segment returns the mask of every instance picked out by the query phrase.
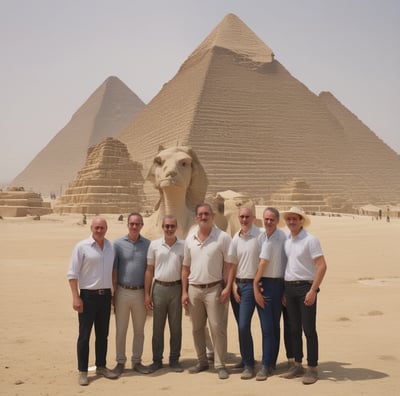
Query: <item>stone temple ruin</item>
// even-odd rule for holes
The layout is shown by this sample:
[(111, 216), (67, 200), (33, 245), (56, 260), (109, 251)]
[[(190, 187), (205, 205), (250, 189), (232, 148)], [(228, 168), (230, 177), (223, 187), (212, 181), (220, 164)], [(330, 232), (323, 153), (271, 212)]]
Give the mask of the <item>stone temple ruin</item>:
[(25, 191), (23, 187), (12, 187), (4, 191), (0, 191), (0, 215), (6, 217), (22, 217), (30, 215), (33, 216), (37, 216), (49, 214), (52, 212), (51, 205), (49, 202), (44, 202), (41, 195), (37, 193)]
[(130, 156), (125, 145), (117, 139), (111, 138), (106, 138), (98, 144), (88, 149), (86, 163), (78, 173), (76, 177), (56, 203), (54, 209), (55, 213), (74, 213), (91, 214), (114, 213), (128, 213), (132, 211), (141, 209), (144, 196), (142, 190), (144, 181), (142, 176), (140, 164), (131, 160)]

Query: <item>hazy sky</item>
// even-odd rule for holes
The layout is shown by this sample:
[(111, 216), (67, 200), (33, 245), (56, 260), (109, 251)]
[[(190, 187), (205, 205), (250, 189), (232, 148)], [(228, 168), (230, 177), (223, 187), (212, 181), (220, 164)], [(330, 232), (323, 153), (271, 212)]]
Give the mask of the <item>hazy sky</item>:
[(226, 14), (234, 13), (274, 51), (276, 59), (295, 77), (317, 94), (321, 91), (329, 91), (392, 148), (400, 154), (400, 76), (400, 0), (393, 0), (137, 0), (0, 0), (0, 115), (0, 181), (10, 181), (22, 171), (36, 155), (68, 122), (74, 113), (109, 75), (116, 75), (147, 104), (177, 72), (181, 65)]

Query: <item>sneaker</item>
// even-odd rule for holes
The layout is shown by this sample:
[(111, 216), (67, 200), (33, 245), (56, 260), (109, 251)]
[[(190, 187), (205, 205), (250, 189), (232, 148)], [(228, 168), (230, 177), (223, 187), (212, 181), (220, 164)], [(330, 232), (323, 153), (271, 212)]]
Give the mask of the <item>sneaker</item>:
[(281, 376), (282, 378), (291, 379), (298, 377), (300, 377), (304, 375), (304, 369), (301, 363), (299, 363), (295, 362), (295, 363), (286, 373)]
[(202, 363), (198, 363), (198, 364), (189, 368), (188, 372), (191, 374), (195, 374), (200, 372), (205, 371), (209, 369), (209, 365), (207, 364)]
[(184, 370), (179, 361), (173, 361), (169, 363), (169, 368), (170, 366), (171, 371), (176, 372), (183, 372)]
[(163, 364), (162, 361), (153, 361), (153, 363), (152, 364), (148, 366), (150, 373), (152, 373), (158, 370), (163, 368)]
[(135, 363), (133, 366), (133, 370), (138, 372), (142, 374), (150, 374), (151, 372), (149, 367), (144, 365), (140, 363)]
[(85, 372), (81, 371), (83, 372), (79, 372), (78, 383), (81, 386), (85, 386), (89, 385), (89, 382), (87, 374), (89, 373)]
[(302, 380), (303, 384), (307, 385), (310, 384), (314, 384), (318, 379), (318, 372), (317, 367), (308, 367), (304, 375)]
[(218, 369), (217, 370), (219, 379), (225, 379), (229, 378), (229, 374), (225, 367), (223, 367)]
[(256, 380), (259, 381), (263, 381), (267, 380), (268, 377), (270, 373), (268, 367), (263, 365), (259, 371), (257, 372), (256, 376)]
[(123, 373), (125, 367), (124, 363), (117, 363), (117, 364), (113, 369), (112, 371), (119, 376)]
[(255, 373), (254, 372), (254, 367), (249, 366), (245, 366), (243, 371), (241, 375), (241, 379), (244, 380), (250, 379), (254, 377)]
[(106, 377), (104, 378), (113, 379), (117, 379), (118, 377), (119, 376), (105, 366), (103, 367), (97, 367), (96, 370), (96, 375), (100, 375)]

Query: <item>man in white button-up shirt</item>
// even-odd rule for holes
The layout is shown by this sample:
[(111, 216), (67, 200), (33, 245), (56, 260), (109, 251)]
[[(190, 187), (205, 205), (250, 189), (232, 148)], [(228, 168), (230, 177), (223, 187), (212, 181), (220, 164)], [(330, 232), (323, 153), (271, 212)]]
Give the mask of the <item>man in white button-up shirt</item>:
[(89, 342), (91, 331), (94, 324), (96, 340), (95, 344), (96, 368), (96, 373), (110, 379), (114, 379), (118, 377), (106, 367), (107, 339), (108, 337), (112, 295), (112, 273), (114, 258), (114, 250), (112, 245), (105, 237), (107, 230), (107, 221), (100, 217), (96, 217), (92, 220), (91, 227), (92, 236), (78, 243), (73, 251), (67, 275), (72, 294), (73, 304), (73, 309), (78, 312), (79, 326), (79, 335), (77, 343), (78, 369), (80, 373), (78, 383), (83, 386), (89, 385), (88, 376)]

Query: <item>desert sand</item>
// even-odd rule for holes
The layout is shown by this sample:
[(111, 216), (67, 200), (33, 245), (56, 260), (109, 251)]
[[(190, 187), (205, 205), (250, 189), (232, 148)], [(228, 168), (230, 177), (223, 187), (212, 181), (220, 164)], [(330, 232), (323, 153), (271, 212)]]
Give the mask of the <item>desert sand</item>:
[[(286, 360), (282, 346), (276, 375), (263, 382), (241, 380), (239, 372), (231, 368), (239, 359), (238, 337), (232, 312), (229, 317), (228, 366), (232, 374), (228, 380), (219, 380), (213, 370), (195, 375), (171, 372), (166, 368), (147, 376), (128, 370), (118, 380), (112, 381), (90, 374), (90, 386), (81, 388), (77, 383), (76, 358), (77, 314), (72, 310), (70, 292), (66, 277), (71, 251), (76, 242), (90, 235), (89, 225), (79, 225), (80, 215), (44, 215), (39, 222), (28, 218), (6, 218), (0, 221), (0, 299), (1, 303), (0, 352), (0, 395), (103, 395), (118, 394), (152, 395), (157, 394), (172, 395), (240, 395), (291, 394), (358, 395), (397, 395), (400, 382), (400, 315), (398, 307), (400, 299), (400, 273), (398, 248), (400, 231), (400, 219), (394, 219), (390, 222), (373, 220), (369, 217), (348, 216), (336, 217), (312, 217), (311, 231), (320, 238), (329, 268), (318, 298), (318, 327), (320, 343), (320, 380), (314, 385), (304, 386), (300, 379), (288, 380), (278, 377), (284, 370)], [(184, 316), (183, 346), (181, 359), (185, 370), (194, 363), (196, 357), (192, 341), (190, 320)], [(117, 215), (110, 215), (108, 237), (111, 241), (126, 232), (125, 223), (117, 222)], [(108, 367), (115, 366), (115, 323), (112, 315), (109, 340)], [(143, 363), (151, 363), (151, 315), (146, 324), (146, 335)], [(258, 318), (256, 314), (253, 319), (253, 332), (257, 361), (261, 359), (261, 342)], [(94, 364), (93, 347), (91, 347), (90, 366)], [(131, 343), (131, 333), (129, 333), (128, 351)]]

